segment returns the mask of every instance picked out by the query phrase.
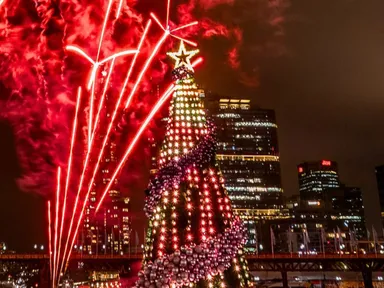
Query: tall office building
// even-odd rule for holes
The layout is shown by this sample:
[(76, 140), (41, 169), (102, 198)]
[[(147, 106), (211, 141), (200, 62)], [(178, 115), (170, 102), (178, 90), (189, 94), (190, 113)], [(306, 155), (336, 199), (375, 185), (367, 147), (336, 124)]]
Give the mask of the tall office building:
[(233, 209), (243, 220), (248, 230), (248, 240), (244, 249), (252, 252), (256, 250), (256, 246), (261, 245), (263, 236), (262, 227), (268, 219), (281, 219), (289, 217), (282, 212), (283, 204), (279, 152), (277, 136), (277, 126), (274, 111), (251, 106), (250, 99), (213, 99), (208, 95), (206, 101), (206, 106), (217, 127), (217, 160), (225, 180), (225, 185), (232, 203)]
[(108, 145), (106, 151), (106, 155), (102, 160), (100, 172), (96, 178), (94, 188), (90, 195), (89, 203), (85, 211), (83, 230), (79, 233), (77, 249), (81, 249), (81, 251), (90, 254), (119, 254), (128, 253), (130, 237), (129, 197), (122, 197), (120, 191), (116, 190), (114, 186), (108, 192), (101, 209), (95, 215), (95, 209), (101, 196), (99, 194), (110, 181), (111, 174), (116, 163), (116, 146), (113, 142)]
[(300, 198), (302, 202), (310, 206), (315, 205), (316, 206), (318, 202), (324, 198), (324, 194), (327, 190), (336, 188), (340, 187), (337, 163), (333, 161), (325, 160), (319, 161), (305, 162), (298, 165), (298, 174), (299, 182)]
[[(117, 254), (128, 253), (130, 238), (129, 198), (122, 196), (120, 191), (117, 190), (118, 179), (115, 179), (113, 184), (108, 192), (100, 209), (95, 215), (95, 209), (102, 195), (101, 194), (110, 181), (111, 178), (118, 161), (118, 156), (121, 152), (116, 144), (120, 141), (118, 133), (111, 133), (109, 140), (106, 146), (100, 163), (98, 172), (95, 177), (89, 200), (86, 208), (84, 217), (82, 231), (78, 234), (77, 249), (81, 252), (89, 254)], [(106, 95), (105, 106), (100, 115), (100, 123), (108, 123), (112, 114), (113, 108), (108, 100), (108, 95)], [(105, 135), (100, 135), (94, 146), (95, 156), (90, 159), (90, 167), (93, 167), (100, 151)]]
[(224, 177), (226, 188), (232, 201), (233, 208), (238, 210), (259, 209), (282, 209), (282, 188), (281, 181), (278, 142), (277, 139), (277, 128), (274, 111), (270, 110), (251, 107), (250, 100), (246, 99), (221, 99), (216, 103), (216, 107), (212, 107), (211, 113), (217, 126), (217, 137), (218, 141), (217, 150), (217, 159)]

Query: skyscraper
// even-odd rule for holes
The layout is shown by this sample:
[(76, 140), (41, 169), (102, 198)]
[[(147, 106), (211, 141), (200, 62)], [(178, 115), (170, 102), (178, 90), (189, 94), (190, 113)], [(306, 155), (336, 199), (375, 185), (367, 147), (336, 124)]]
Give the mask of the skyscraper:
[(305, 162), (298, 165), (298, 173), (299, 183), (300, 197), (301, 201), (305, 203), (310, 206), (317, 205), (319, 201), (324, 199), (324, 194), (327, 190), (340, 187), (337, 163), (333, 161), (325, 160), (320, 161)]
[(217, 160), (225, 180), (225, 184), (235, 212), (241, 217), (248, 230), (248, 240), (245, 247), (249, 251), (256, 251), (256, 246), (261, 245), (262, 227), (268, 219), (280, 219), (286, 217), (282, 210), (283, 206), (279, 151), (277, 133), (277, 126), (274, 111), (251, 106), (250, 99), (227, 99), (212, 100), (212, 95), (207, 95), (206, 101), (209, 113), (214, 120), (217, 127)]
[(217, 136), (218, 140), (217, 155), (217, 159), (223, 174), (226, 181), (225, 185), (228, 192), (234, 208), (238, 210), (259, 209), (282, 209), (282, 191), (279, 155), (277, 136), (277, 128), (274, 110), (255, 108), (251, 106), (249, 99), (220, 99), (212, 109), (211, 113), (217, 126)]
[[(110, 181), (114, 170), (116, 168), (120, 153), (119, 146), (115, 143), (121, 143), (124, 138), (123, 133), (118, 129), (114, 129), (109, 133), (103, 129), (100, 132), (95, 134), (97, 138), (94, 142), (88, 166), (92, 172), (92, 183), (87, 183), (83, 186), (87, 188), (91, 185), (89, 199), (85, 208), (83, 221), (81, 229), (78, 234), (75, 251), (90, 254), (115, 254), (128, 253), (130, 242), (131, 227), (129, 213), (130, 199), (122, 195), (118, 188), (118, 179), (115, 179), (105, 198), (101, 207), (96, 215), (96, 206), (102, 198), (101, 194)], [(107, 128), (115, 109), (114, 101), (109, 101), (110, 94), (105, 93), (104, 107), (100, 111), (99, 118), (100, 126)], [(103, 86), (107, 78), (103, 77), (99, 81), (99, 85)], [(94, 93), (96, 98), (102, 95), (98, 93)], [(91, 178), (86, 180), (91, 182)]]
[[(116, 153), (118, 153), (116, 145), (112, 140), (105, 150), (105, 155), (102, 160), (100, 166), (100, 171), (97, 175), (93, 190), (91, 190), (89, 202), (86, 208), (82, 232), (79, 233), (76, 247), (82, 252), (90, 254), (117, 254), (128, 253), (130, 237), (129, 198), (122, 196), (120, 191), (116, 190), (115, 184), (109, 192), (99, 212), (95, 215), (95, 208), (100, 196), (96, 191), (102, 191), (105, 186), (109, 183), (111, 175), (111, 165), (116, 162)], [(117, 184), (117, 179), (114, 183)]]

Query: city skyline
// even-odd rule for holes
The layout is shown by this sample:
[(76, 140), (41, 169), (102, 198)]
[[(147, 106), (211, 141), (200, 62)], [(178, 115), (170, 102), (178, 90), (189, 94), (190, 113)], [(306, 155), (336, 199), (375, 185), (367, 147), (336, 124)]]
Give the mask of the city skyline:
[[(311, 164), (303, 163), (299, 163), (296, 168), (296, 172), (300, 175), (303, 171), (303, 170), (299, 168), (302, 168), (309, 165), (315, 166), (318, 165), (322, 165), (335, 167), (337, 177), (337, 181), (341, 182), (339, 178), (338, 173), (339, 172), (337, 168), (338, 163), (333, 162), (335, 161), (327, 160), (318, 160), (320, 161), (309, 163)], [(44, 238), (43, 236), (42, 241), (38, 240), (33, 243), (44, 243), (45, 239), (43, 239)], [(21, 197), (25, 198), (30, 198), (31, 195), (26, 194)], [(294, 195), (300, 195), (300, 189), (293, 194)], [(289, 194), (288, 195), (283, 193), (283, 195), (286, 199), (286, 197), (293, 196)], [(28, 245), (31, 246), (26, 249), (28, 250), (32, 250), (32, 245)], [(34, 211), (34, 207), (30, 206), (31, 211)], [(368, 223), (367, 225), (367, 229), (371, 229)], [(41, 202), (35, 198), (36, 202), (36, 203)], [(7, 244), (12, 248), (12, 242), (11, 245)], [(132, 238), (136, 235), (131, 235)], [(299, 179), (298, 183), (299, 185), (300, 181)], [(379, 233), (380, 235), (381, 230), (377, 230), (380, 231)], [(137, 231), (135, 232), (133, 233), (137, 233)], [(259, 108), (258, 108), (256, 109), (261, 109)], [(266, 110), (264, 111), (269, 111), (267, 110)], [(277, 142), (276, 145), (278, 145)]]
[[(343, 10), (346, 4), (338, 3), (333, 6), (329, 15), (329, 5), (316, 3), (316, 13), (304, 5), (299, 8), (293, 4), (290, 10), (290, 15), (313, 15), (312, 24), (322, 28), (319, 40), (299, 21), (293, 21), (287, 25), (287, 50), (294, 55), (271, 59), (267, 57), (262, 60), (260, 85), (258, 89), (241, 88), (237, 91), (238, 85), (234, 85), (227, 92), (232, 95), (250, 95), (258, 100), (260, 106), (275, 109), (279, 127), (283, 184), (287, 196), (297, 191), (296, 165), (305, 160), (329, 159), (339, 162), (342, 181), (362, 188), (364, 197), (370, 199), (371, 204), (377, 202), (374, 167), (384, 163), (384, 156), (382, 150), (384, 140), (378, 129), (383, 109), (382, 85), (380, 81), (384, 65), (372, 60), (382, 59), (380, 54), (376, 49), (383, 51), (382, 46), (381, 24), (382, 20), (376, 13), (373, 18), (367, 16), (372, 12), (381, 10), (379, 1), (371, 1), (364, 6), (358, 3), (349, 3), (350, 13), (341, 16), (345, 26), (337, 26), (340, 16), (337, 12)], [(359, 45), (348, 45), (350, 38), (349, 34), (337, 42), (337, 50), (331, 59), (336, 60), (340, 57), (336, 70), (331, 68), (334, 61), (327, 60), (322, 66), (319, 62), (312, 63), (314, 52), (321, 60), (328, 59), (325, 46), (318, 43), (330, 37), (334, 40), (339, 35), (348, 31), (349, 24), (356, 28), (355, 22), (365, 23), (364, 28), (374, 32), (368, 35), (359, 32), (354, 43), (365, 43), (364, 48)], [(4, 179), (1, 193), (3, 198), (16, 203), (19, 196), (24, 198), (35, 197), (18, 194), (13, 180), (19, 172), (16, 167), (11, 167), (6, 163), (15, 163), (17, 159), (10, 156), (15, 153), (12, 144), (3, 142), (4, 159), (11, 158), (3, 164), (2, 170)], [(220, 93), (232, 84), (222, 79), (210, 80), (206, 75), (210, 73), (209, 69), (197, 73), (207, 87)], [(357, 80), (360, 74), (359, 69), (344, 69), (356, 63), (364, 72), (363, 76), (367, 78)], [(330, 72), (329, 76), (316, 79), (319, 66), (321, 72)], [(309, 67), (311, 72), (310, 81), (303, 81), (302, 78)], [(329, 21), (339, 28), (331, 32), (332, 24), (326, 24), (324, 20), (327, 15)], [(15, 133), (6, 131), (10, 129), (5, 123), (1, 135)], [(4, 215), (11, 212), (4, 204), (3, 209)], [(307, 50), (301, 42), (312, 43)], [(338, 75), (343, 75), (340, 81), (336, 81)], [(377, 46), (373, 47), (374, 41), (380, 41)], [(360, 82), (369, 83), (357, 87)], [(344, 51), (349, 51), (349, 55), (344, 55)], [(294, 68), (296, 62), (302, 64)], [(4, 195), (4, 191), (13, 195)], [(365, 56), (359, 59), (356, 55)], [(359, 60), (357, 64), (352, 58)], [(358, 16), (359, 22), (353, 16)], [(42, 211), (40, 217), (45, 217)], [(347, 112), (340, 111), (345, 108)], [(302, 51), (308, 52), (301, 55)]]

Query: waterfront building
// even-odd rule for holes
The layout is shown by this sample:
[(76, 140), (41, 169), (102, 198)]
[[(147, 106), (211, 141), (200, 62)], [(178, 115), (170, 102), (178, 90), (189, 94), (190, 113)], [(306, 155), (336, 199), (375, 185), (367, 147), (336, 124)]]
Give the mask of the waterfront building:
[(340, 185), (339, 181), (338, 168), (337, 163), (333, 161), (325, 160), (305, 162), (298, 165), (298, 173), (299, 185), (300, 197), (302, 201), (307, 201), (307, 205), (309, 206), (313, 205), (316, 206), (318, 202), (323, 199), (324, 192), (334, 188), (338, 188)]
[(249, 99), (221, 99), (216, 103), (216, 107), (211, 107), (210, 112), (217, 126), (217, 137), (218, 141), (217, 150), (217, 159), (225, 180), (225, 185), (232, 203), (233, 208), (237, 210), (252, 210), (265, 209), (280, 210), (282, 207), (282, 191), (279, 153), (277, 135), (277, 127), (274, 110), (264, 109), (256, 107), (252, 107)]
[(225, 180), (225, 185), (232, 203), (233, 209), (243, 220), (248, 229), (249, 237), (245, 247), (250, 251), (255, 251), (262, 238), (262, 224), (270, 219), (283, 219), (289, 217), (288, 211), (283, 208), (283, 191), (281, 181), (280, 160), (275, 112), (269, 109), (262, 109), (252, 104), (250, 99), (225, 98), (207, 93), (206, 98), (206, 106), (217, 127), (217, 160)]
[[(365, 244), (360, 243), (360, 249), (365, 249), (369, 248), (366, 244), (366, 230), (364, 212), (364, 208), (361, 189), (356, 187), (349, 187), (339, 183), (339, 187), (324, 190), (318, 199), (302, 200), (296, 195), (286, 199), (285, 207), (289, 210), (290, 217), (285, 219), (272, 219), (265, 221), (263, 233), (270, 239), (271, 230), (274, 234), (276, 244), (275, 251), (278, 252), (321, 253), (324, 249), (327, 253), (350, 253), (351, 245), (355, 245), (359, 241), (365, 241)], [(268, 251), (272, 251), (270, 241), (263, 241), (264, 248)], [(291, 239), (291, 247), (288, 246), (289, 239)]]

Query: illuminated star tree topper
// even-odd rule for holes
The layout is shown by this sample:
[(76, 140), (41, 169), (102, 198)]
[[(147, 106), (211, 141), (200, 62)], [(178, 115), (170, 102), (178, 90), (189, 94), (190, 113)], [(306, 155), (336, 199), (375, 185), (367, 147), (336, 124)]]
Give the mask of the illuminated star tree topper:
[(170, 52), (166, 54), (175, 60), (175, 66), (174, 68), (175, 70), (180, 67), (185, 66), (188, 70), (193, 71), (194, 71), (192, 66), (191, 63), (191, 58), (196, 55), (199, 51), (198, 49), (189, 51), (185, 48), (184, 41), (181, 41), (180, 44), (179, 48), (177, 52)]

